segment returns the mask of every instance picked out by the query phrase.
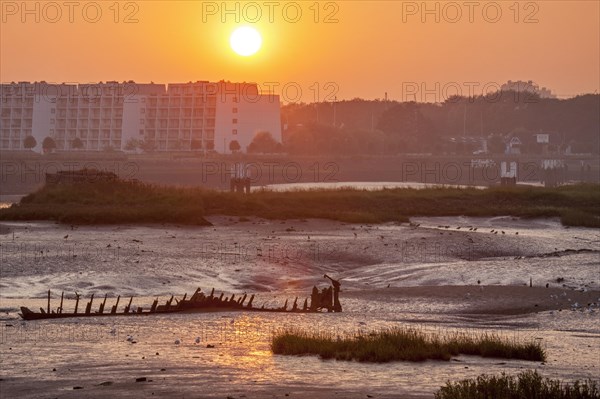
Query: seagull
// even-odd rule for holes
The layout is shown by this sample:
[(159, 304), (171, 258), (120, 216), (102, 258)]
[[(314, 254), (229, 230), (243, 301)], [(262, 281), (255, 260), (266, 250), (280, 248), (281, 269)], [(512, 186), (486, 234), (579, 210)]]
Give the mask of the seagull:
[(128, 342), (132, 342), (133, 340), (133, 336), (129, 335), (128, 335), (126, 339)]
[(174, 345), (179, 345), (181, 343), (180, 339), (176, 339), (174, 343), (176, 344)]
[(194, 342), (196, 343), (194, 344), (199, 344), (201, 340), (199, 336), (197, 337), (196, 337)]
[(68, 234), (63, 237), (64, 239), (68, 239), (69, 235)]

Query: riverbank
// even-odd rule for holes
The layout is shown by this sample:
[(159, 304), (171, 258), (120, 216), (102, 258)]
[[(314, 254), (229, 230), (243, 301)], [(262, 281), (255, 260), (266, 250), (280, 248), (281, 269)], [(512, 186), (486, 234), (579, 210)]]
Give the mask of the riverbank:
[(72, 224), (172, 223), (195, 225), (210, 225), (205, 218), (211, 215), (224, 215), (248, 218), (253, 216), (281, 220), (317, 218), (353, 223), (409, 222), (409, 218), (424, 216), (510, 216), (530, 218), (539, 217), (560, 217), (563, 224), (571, 226), (600, 227), (600, 186), (583, 184), (553, 188), (531, 187), (502, 187), (485, 189), (442, 187), (418, 189), (401, 188), (372, 191), (343, 188), (332, 190), (312, 190), (281, 192), (259, 190), (246, 195), (198, 188), (182, 188), (159, 186), (132, 181), (96, 182), (49, 185), (25, 197), (16, 205), (0, 210), (0, 220), (48, 220)]

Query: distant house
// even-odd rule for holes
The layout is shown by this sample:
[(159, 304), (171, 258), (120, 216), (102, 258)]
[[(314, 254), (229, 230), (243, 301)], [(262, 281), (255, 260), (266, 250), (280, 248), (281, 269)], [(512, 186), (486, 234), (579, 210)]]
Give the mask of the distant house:
[(535, 134), (536, 142), (539, 144), (548, 144), (550, 135), (547, 133), (541, 133), (539, 134)]
[(561, 147), (563, 144), (563, 136), (556, 132), (541, 132), (533, 135), (534, 141), (534, 146), (536, 147), (534, 152), (546, 155), (549, 154), (559, 154), (561, 151)]
[(501, 91), (512, 91), (520, 93), (530, 93), (538, 95), (542, 98), (556, 98), (556, 95), (553, 94), (549, 88), (543, 87), (540, 88), (540, 86), (534, 82), (530, 80), (526, 82), (524, 81), (513, 81), (509, 80), (509, 81), (501, 86)]
[(520, 138), (516, 136), (514, 136), (507, 142), (506, 149), (506, 154), (514, 155), (518, 155), (521, 154), (522, 142)]

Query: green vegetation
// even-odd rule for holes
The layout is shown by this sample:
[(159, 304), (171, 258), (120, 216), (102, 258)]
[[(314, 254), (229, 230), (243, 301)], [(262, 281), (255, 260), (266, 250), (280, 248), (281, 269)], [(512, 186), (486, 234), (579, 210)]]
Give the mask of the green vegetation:
[(50, 151), (56, 149), (56, 143), (52, 137), (46, 136), (48, 137), (45, 137), (42, 143), (42, 148), (46, 151)]
[(439, 360), (449, 360), (453, 356), (461, 354), (488, 357), (537, 361), (544, 361), (546, 357), (545, 352), (538, 341), (523, 343), (513, 340), (506, 339), (494, 334), (488, 333), (477, 335), (457, 333), (439, 337), (412, 329), (393, 328), (387, 331), (367, 334), (358, 333), (349, 337), (336, 337), (328, 333), (316, 333), (299, 330), (287, 330), (274, 335), (271, 346), (273, 353), (288, 355), (319, 355), (322, 359), (355, 360), (363, 362), (385, 362), (401, 360), (408, 361), (423, 361), (428, 359)]
[(596, 382), (590, 380), (583, 382), (577, 381), (571, 384), (563, 384), (559, 381), (541, 377), (536, 371), (529, 370), (519, 374), (515, 377), (507, 376), (503, 373), (500, 377), (482, 375), (474, 379), (463, 380), (455, 383), (449, 382), (435, 393), (435, 399), (482, 399), (486, 398), (505, 399), (596, 399), (600, 398), (600, 391)]
[(28, 137), (27, 135), (23, 141), (23, 147), (26, 149), (31, 149), (37, 146), (37, 141), (33, 136), (29, 135)]
[(83, 224), (159, 223), (174, 223), (194, 225), (210, 225), (203, 217), (204, 211), (201, 200), (201, 190), (191, 190), (172, 188), (162, 188), (135, 182), (111, 181), (100, 181), (100, 175), (89, 174), (89, 182), (73, 184), (48, 184), (38, 191), (23, 198), (20, 203), (0, 211), (0, 220), (54, 220), (62, 223)]
[(197, 188), (162, 187), (133, 181), (121, 181), (109, 182), (94, 180), (92, 175), (89, 181), (76, 184), (47, 185), (38, 191), (23, 198), (20, 203), (10, 208), (0, 210), (0, 220), (53, 220), (66, 223), (165, 223), (206, 224), (205, 216), (218, 214), (242, 217), (256, 216), (271, 219), (296, 219), (321, 218), (353, 223), (409, 222), (410, 216), (496, 216), (509, 215), (521, 217), (560, 217), (564, 225), (600, 227), (600, 186), (584, 184), (549, 188), (532, 187), (492, 188), (487, 189), (440, 187), (421, 189), (389, 189), (370, 191), (347, 188), (331, 190), (310, 190), (285, 192), (257, 191), (248, 195)]

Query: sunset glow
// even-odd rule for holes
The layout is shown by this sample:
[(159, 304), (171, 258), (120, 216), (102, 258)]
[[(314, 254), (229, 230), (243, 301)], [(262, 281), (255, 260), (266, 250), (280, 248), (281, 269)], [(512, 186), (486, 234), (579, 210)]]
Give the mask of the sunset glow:
[(481, 399), (481, 391), (496, 399), (531, 398), (537, 391), (546, 399), (599, 399), (600, 287), (599, 277), (600, 179), (600, 0), (206, 0), (100, 1), (0, 0), (0, 398), (76, 397), (87, 398), (267, 398), (314, 399), (348, 398)]

